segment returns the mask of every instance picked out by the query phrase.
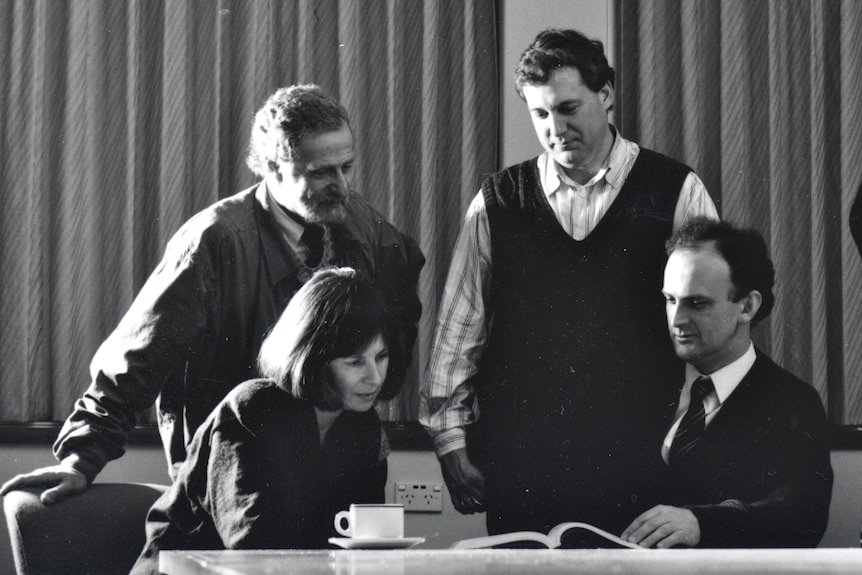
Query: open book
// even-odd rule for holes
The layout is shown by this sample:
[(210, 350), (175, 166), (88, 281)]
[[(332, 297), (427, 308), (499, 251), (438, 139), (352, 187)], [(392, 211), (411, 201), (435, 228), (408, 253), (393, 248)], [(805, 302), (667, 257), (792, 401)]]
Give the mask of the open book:
[(488, 548), (513, 543), (530, 541), (539, 543), (551, 549), (560, 547), (563, 535), (570, 529), (584, 529), (596, 534), (622, 547), (637, 549), (643, 548), (638, 545), (624, 540), (606, 531), (586, 523), (574, 522), (565, 522), (555, 526), (546, 534), (533, 531), (522, 531), (467, 539), (456, 542), (450, 547), (454, 549), (471, 549)]

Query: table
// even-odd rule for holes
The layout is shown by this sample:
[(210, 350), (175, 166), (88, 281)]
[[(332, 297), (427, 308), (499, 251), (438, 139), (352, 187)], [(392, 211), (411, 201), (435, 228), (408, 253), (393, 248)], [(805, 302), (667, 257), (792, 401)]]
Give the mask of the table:
[(165, 551), (160, 553), (160, 570), (167, 575), (274, 575), (283, 573), (317, 575), (520, 575), (528, 574), (629, 575), (692, 575), (781, 575), (810, 574), (859, 575), (862, 571), (862, 549), (852, 548), (788, 549), (723, 550), (689, 549), (655, 550), (603, 549), (577, 550), (524, 550), (502, 549), (459, 550), (369, 550), (301, 551)]

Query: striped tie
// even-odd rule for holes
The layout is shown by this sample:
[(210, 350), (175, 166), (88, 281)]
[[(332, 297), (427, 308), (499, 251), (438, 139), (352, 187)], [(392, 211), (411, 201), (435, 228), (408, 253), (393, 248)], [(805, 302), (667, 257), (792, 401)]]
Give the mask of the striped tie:
[(705, 426), (705, 410), (703, 399), (715, 389), (710, 378), (705, 376), (701, 376), (692, 384), (690, 403), (688, 410), (681, 421), (669, 450), (669, 460), (670, 464), (680, 463), (685, 457), (701, 440), (704, 434)]

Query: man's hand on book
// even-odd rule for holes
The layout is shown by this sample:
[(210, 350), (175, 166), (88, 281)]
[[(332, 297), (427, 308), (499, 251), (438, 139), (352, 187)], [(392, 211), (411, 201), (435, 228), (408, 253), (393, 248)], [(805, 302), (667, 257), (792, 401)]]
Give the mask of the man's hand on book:
[(643, 513), (622, 533), (621, 538), (627, 541), (639, 544), (644, 547), (668, 548), (677, 546), (692, 547), (698, 544), (701, 534), (699, 524), (695, 516), (690, 510), (673, 506), (659, 505)]
[(441, 456), (441, 466), (444, 478), (451, 495), (453, 504), (459, 513), (470, 514), (485, 511), (485, 502), (484, 479), (478, 468), (470, 462), (465, 449), (459, 449)]

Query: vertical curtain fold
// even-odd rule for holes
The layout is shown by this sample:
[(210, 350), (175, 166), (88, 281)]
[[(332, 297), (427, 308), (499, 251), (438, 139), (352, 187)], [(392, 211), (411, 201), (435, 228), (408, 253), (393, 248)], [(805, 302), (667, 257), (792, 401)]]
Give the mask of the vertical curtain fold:
[[(840, 149), (833, 158), (840, 158), (840, 177), (843, 184), (840, 202), (842, 223), (847, 221), (852, 203), (858, 193), (862, 193), (862, 160), (862, 136), (858, 129), (862, 119), (862, 38), (862, 4), (851, 0), (841, 0), (838, 25), (833, 25), (824, 35), (835, 34), (835, 30), (840, 30), (839, 58), (840, 81), (839, 85), (840, 108), (830, 110), (842, 127), (838, 144)], [(844, 331), (838, 336), (845, 344), (845, 380), (848, 386), (862, 387), (862, 339), (862, 266), (859, 262), (859, 253), (846, 227), (841, 225), (841, 262), (848, 262), (842, 288), (844, 308), (847, 319), (844, 324)], [(845, 411), (841, 413), (847, 421), (859, 421), (862, 417), (862, 393), (848, 393), (840, 405)], [(856, 188), (852, 188), (852, 182), (857, 182)], [(857, 129), (848, 129), (855, 125)]]
[(235, 0), (0, 0), (0, 192), (4, 208), (0, 214), (0, 303), (4, 315), (0, 339), (0, 421), (62, 420), (89, 382), (88, 364), (99, 344), (114, 327), (157, 262), (168, 239), (191, 214), (254, 183), (244, 162), (252, 113), (279, 86), (315, 81), (343, 102), (351, 115), (357, 144), (356, 189), (398, 226), (418, 240), (429, 261), (419, 291), (425, 308), (410, 379), (403, 394), (384, 408), (385, 417), (402, 420), (414, 419), (439, 293), (467, 197), (475, 193), (479, 175), (495, 170), (497, 97), (495, 0), (262, 0), (254, 2)]
[(617, 115), (622, 133), (644, 145), (677, 157), (697, 170), (720, 207), (723, 220), (758, 229), (767, 240), (776, 269), (776, 306), (771, 316), (755, 329), (755, 343), (793, 373), (812, 383), (822, 396), (836, 425), (862, 424), (862, 299), (860, 295), (860, 255), (846, 228), (850, 207), (862, 180), (862, 85), (862, 8), (851, 0), (792, 0), (752, 2), (741, 0), (620, 0), (617, 5), (620, 19), (619, 57), (623, 78), (617, 100), (626, 102)]

